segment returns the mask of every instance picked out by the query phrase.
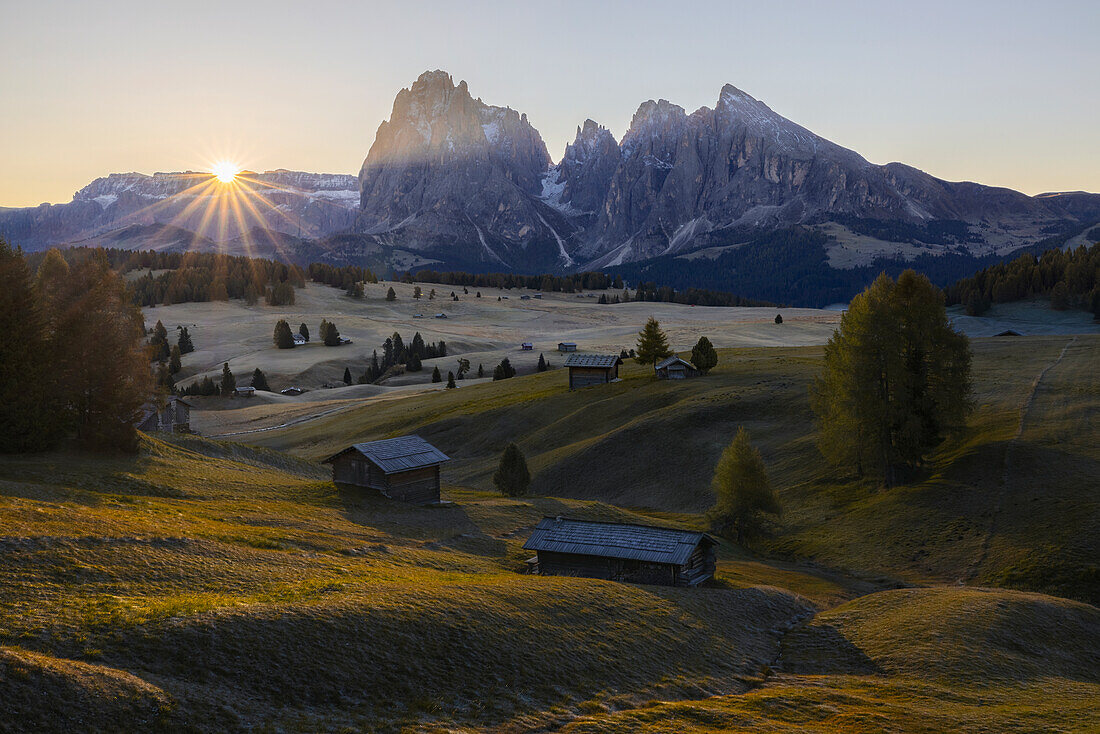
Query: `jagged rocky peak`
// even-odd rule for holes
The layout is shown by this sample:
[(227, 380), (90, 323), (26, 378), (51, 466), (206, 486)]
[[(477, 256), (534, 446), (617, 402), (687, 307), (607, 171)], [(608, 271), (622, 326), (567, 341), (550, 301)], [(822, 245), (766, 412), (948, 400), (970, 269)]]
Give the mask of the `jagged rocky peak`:
[(667, 137), (678, 134), (686, 121), (686, 114), (683, 108), (664, 99), (657, 101), (649, 100), (641, 104), (632, 119), (630, 127), (624, 135), (622, 143), (625, 152), (633, 147), (634, 143), (641, 138), (660, 136)]
[(566, 146), (565, 152), (556, 172), (550, 173), (561, 186), (560, 204), (571, 209), (571, 213), (595, 212), (601, 207), (611, 180), (621, 160), (621, 151), (611, 131), (588, 118), (578, 129), (574, 142)]

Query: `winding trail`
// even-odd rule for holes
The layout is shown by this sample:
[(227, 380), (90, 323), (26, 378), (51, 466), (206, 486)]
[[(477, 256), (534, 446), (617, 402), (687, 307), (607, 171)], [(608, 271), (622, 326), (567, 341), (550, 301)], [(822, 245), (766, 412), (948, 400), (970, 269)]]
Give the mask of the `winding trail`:
[(1049, 372), (1061, 362), (1069, 348), (1077, 341), (1078, 336), (1073, 336), (1063, 347), (1057, 358), (1041, 370), (1031, 385), (1028, 395), (1020, 409), (1020, 419), (1015, 433), (1006, 444), (997, 500), (992, 512), (989, 526), (985, 534), (978, 555), (964, 576), (957, 581), (961, 584), (971, 582), (987, 558), (991, 543), (996, 531), (1008, 491), (1010, 476), (1010, 468), (1013, 456), (1013, 451), (1024, 430), (1027, 419), (1042, 381)]

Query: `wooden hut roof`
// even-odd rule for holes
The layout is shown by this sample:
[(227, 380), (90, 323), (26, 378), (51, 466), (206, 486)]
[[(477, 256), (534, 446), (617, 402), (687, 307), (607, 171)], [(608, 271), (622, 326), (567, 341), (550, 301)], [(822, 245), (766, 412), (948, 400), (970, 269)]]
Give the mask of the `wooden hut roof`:
[(621, 358), (617, 355), (570, 354), (565, 363), (565, 367), (588, 367), (609, 369), (621, 363)]
[(538, 523), (535, 530), (523, 547), (527, 550), (589, 555), (680, 565), (686, 562), (700, 542), (715, 543), (706, 533), (643, 525), (587, 521), (547, 517)]
[(678, 362), (691, 369), (695, 369), (691, 363), (675, 355), (673, 355), (655, 364), (655, 369), (662, 369)]
[(388, 474), (437, 465), (450, 460), (448, 456), (417, 435), (410, 435), (396, 438), (355, 444), (325, 459), (323, 463), (329, 463), (342, 454), (351, 450), (357, 451)]

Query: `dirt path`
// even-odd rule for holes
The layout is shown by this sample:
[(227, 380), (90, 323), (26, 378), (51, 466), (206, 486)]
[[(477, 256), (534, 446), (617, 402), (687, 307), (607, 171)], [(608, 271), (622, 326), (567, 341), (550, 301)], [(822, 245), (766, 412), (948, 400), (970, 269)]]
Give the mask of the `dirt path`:
[(1024, 430), (1032, 406), (1042, 381), (1049, 372), (1061, 362), (1069, 348), (1077, 341), (1077, 336), (1073, 336), (1063, 347), (1057, 358), (1041, 370), (1033, 382), (1027, 397), (1021, 407), (1019, 423), (1013, 436), (1006, 444), (997, 500), (978, 555), (963, 578), (959, 578), (959, 583), (967, 583), (971, 581), (987, 558), (992, 539), (995, 534), (1009, 488), (1010, 470), (1014, 449)]

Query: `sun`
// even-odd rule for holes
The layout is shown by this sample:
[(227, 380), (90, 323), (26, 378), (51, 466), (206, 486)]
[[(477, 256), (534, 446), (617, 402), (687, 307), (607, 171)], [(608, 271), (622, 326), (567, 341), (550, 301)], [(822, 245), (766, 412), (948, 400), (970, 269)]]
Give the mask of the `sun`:
[(221, 183), (230, 183), (234, 181), (236, 177), (241, 171), (241, 167), (231, 161), (224, 160), (216, 162), (212, 167), (212, 173)]

